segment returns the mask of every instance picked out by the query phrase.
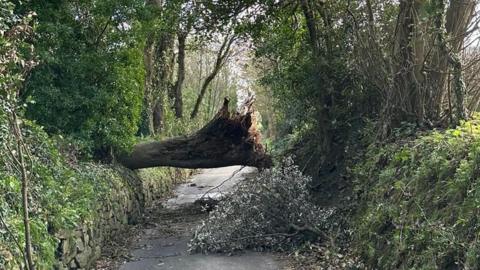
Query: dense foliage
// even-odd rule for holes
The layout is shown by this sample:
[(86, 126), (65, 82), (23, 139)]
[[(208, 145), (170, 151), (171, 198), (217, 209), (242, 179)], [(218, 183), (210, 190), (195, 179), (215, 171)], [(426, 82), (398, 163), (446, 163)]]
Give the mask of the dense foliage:
[[(352, 225), (356, 227), (356, 244), (361, 255), (372, 268), (383, 269), (475, 269), (479, 264), (480, 245), (478, 238), (479, 177), (480, 147), (479, 143), (480, 127), (478, 119), (462, 123), (458, 128), (441, 131), (434, 131), (412, 136), (406, 139), (385, 145), (370, 145), (363, 162), (356, 165), (353, 172), (359, 203), (359, 212)], [(414, 130), (410, 127), (403, 130), (402, 134), (412, 134)]]
[(89, 148), (95, 150), (112, 147), (116, 150), (128, 149), (133, 143), (133, 137), (138, 128), (143, 96), (143, 84), (144, 76), (142, 46), (142, 40), (138, 28), (142, 27), (138, 17), (143, 1), (58, 1), (47, 3), (40, 1), (21, 7), (30, 10), (35, 10), (38, 15), (37, 35), (34, 42), (40, 63), (30, 76), (22, 96), (32, 103), (28, 108), (27, 117), (34, 119), (50, 133), (65, 134), (84, 140)]
[[(0, 153), (0, 269), (34, 269), (27, 264), (26, 234), (30, 233), (32, 258), (35, 269), (53, 269), (58, 262), (59, 232), (72, 231), (83, 224), (92, 224), (106, 200), (117, 190), (131, 190), (124, 171), (115, 166), (78, 161), (78, 150), (125, 149), (131, 145), (137, 128), (143, 92), (143, 57), (141, 47), (135, 42), (136, 37), (112, 24), (118, 32), (109, 31), (108, 45), (102, 36), (98, 36), (98, 47), (88, 43), (84, 36), (93, 37), (94, 22), (80, 22), (68, 6), (68, 2), (45, 5), (36, 2), (40, 16), (32, 12), (19, 15), (24, 6), (1, 0), (0, 5)], [(164, 170), (153, 170), (160, 191), (172, 186), (170, 181), (164, 181)], [(102, 20), (101, 12), (113, 12), (105, 7), (97, 6), (95, 19)], [(105, 15), (109, 24), (123, 22), (122, 13), (117, 13), (119, 21), (115, 22)], [(32, 117), (46, 126), (49, 135), (42, 127), (27, 118)], [(150, 171), (142, 174), (144, 180), (153, 177)], [(61, 134), (75, 138), (75, 140), (64, 140)], [(128, 27), (135, 27), (134, 22), (130, 21)], [(22, 204), (23, 195), (28, 204)], [(33, 35), (36, 28), (38, 35)]]
[(344, 11), (350, 4), (340, 1), (331, 1), (319, 7), (311, 7), (316, 13), (314, 25), (317, 36), (311, 36), (308, 23), (303, 17), (305, 11), (298, 5), (287, 5), (264, 25), (257, 26), (253, 34), (256, 56), (265, 61), (259, 68), (265, 71), (260, 82), (273, 95), (275, 108), (277, 108), (276, 121), (276, 147), (281, 151), (290, 151), (295, 153), (299, 162), (305, 166), (308, 173), (318, 180), (320, 176), (336, 170), (340, 161), (344, 159), (343, 150), (353, 131), (360, 129), (363, 125), (362, 118), (375, 116), (378, 111), (379, 100), (370, 84), (355, 70), (352, 59), (354, 35), (352, 21), (345, 17)]
[[(31, 166), (31, 197), (30, 220), (35, 261), (40, 269), (50, 269), (55, 261), (55, 251), (58, 245), (53, 234), (61, 229), (72, 228), (82, 221), (87, 221), (95, 212), (93, 210), (99, 205), (98, 200), (102, 198), (102, 194), (106, 194), (114, 184), (114, 179), (118, 179), (118, 173), (110, 169), (92, 164), (69, 164), (57, 149), (57, 146), (46, 134), (41, 128), (29, 122), (24, 122), (25, 127), (22, 131), (28, 149)], [(0, 265), (12, 267), (23, 264), (22, 259), (23, 247), (18, 245), (24, 241), (23, 227), (20, 202), (21, 176), (19, 169), (13, 166), (10, 155), (1, 155), (0, 160), (0, 190), (2, 195), (0, 199), (1, 236), (0, 241)], [(8, 133), (9, 129), (3, 113), (0, 118), (1, 122), (0, 136), (2, 140), (1, 146), (1, 153), (8, 153), (16, 142)]]

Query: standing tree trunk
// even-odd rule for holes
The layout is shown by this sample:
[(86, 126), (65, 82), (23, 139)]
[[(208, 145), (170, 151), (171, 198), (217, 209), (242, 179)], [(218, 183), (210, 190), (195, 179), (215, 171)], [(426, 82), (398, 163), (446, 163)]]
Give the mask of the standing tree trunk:
[(147, 47), (145, 50), (145, 61), (146, 75), (145, 82), (144, 105), (142, 132), (145, 135), (153, 135), (160, 132), (163, 126), (164, 119), (164, 100), (170, 84), (169, 78), (171, 78), (170, 74), (172, 70), (169, 59), (171, 56), (171, 35), (167, 34), (160, 34), (159, 36), (152, 34), (147, 41)]
[[(467, 1), (451, 1), (445, 15), (445, 1), (434, 3), (436, 12), (434, 20), (435, 34), (433, 38), (432, 46), (436, 46), (432, 54), (432, 58), (429, 64), (431, 71), (428, 75), (429, 79), (426, 85), (430, 86), (430, 96), (428, 99), (426, 107), (431, 108), (430, 118), (438, 118), (442, 111), (442, 106), (445, 99), (452, 100), (448, 89), (451, 83), (448, 78), (450, 74), (450, 67), (455, 70), (455, 65), (457, 71), (451, 70), (458, 76), (452, 76), (456, 82), (454, 84), (459, 87), (453, 89), (459, 89), (460, 86), (458, 78), (462, 75), (458, 71), (462, 70), (458, 66), (462, 62), (456, 61), (457, 55), (461, 50), (467, 29), (470, 22), (473, 17), (473, 13), (475, 9), (475, 0)], [(463, 105), (463, 90), (454, 92), (456, 99), (455, 111), (458, 112), (456, 117), (461, 117), (463, 109), (457, 110), (456, 108)], [(452, 115), (453, 111), (449, 107), (448, 111), (449, 119), (453, 119)]]
[[(467, 29), (474, 15), (476, 2), (474, 0), (460, 1), (451, 0), (445, 15), (445, 0), (436, 0), (434, 4), (436, 12), (434, 22), (436, 33), (434, 40), (437, 47), (436, 53), (437, 57), (433, 59), (432, 65), (434, 69), (431, 76), (431, 82), (438, 90), (435, 100), (440, 107), (442, 103), (442, 98), (446, 97), (451, 101), (450, 93), (447, 88), (452, 88), (455, 99), (454, 113), (450, 108), (448, 112), (450, 116), (449, 119), (454, 119), (453, 124), (458, 124), (460, 120), (465, 119), (466, 115), (464, 102), (465, 88), (463, 80), (463, 74), (462, 63), (459, 54), (462, 48)], [(453, 83), (448, 80), (450, 73), (453, 78)], [(455, 113), (455, 120), (451, 115)]]
[[(147, 37), (144, 53), (145, 68), (146, 70), (143, 117), (141, 127), (141, 132), (145, 135), (153, 135), (160, 132), (163, 127), (164, 119), (164, 100), (168, 92), (172, 87), (173, 65), (174, 57), (173, 52), (174, 40), (174, 36), (170, 31), (154, 29)], [(163, 8), (163, 1), (159, 0), (148, 0), (147, 3), (152, 9), (157, 9), (161, 11)]]
[(401, 0), (400, 7), (397, 23), (395, 41), (393, 52), (394, 67), (393, 84), (393, 88), (389, 96), (385, 111), (389, 112), (385, 114), (392, 121), (391, 125), (395, 126), (402, 121), (415, 122), (419, 124), (423, 124), (425, 120), (425, 110), (423, 102), (422, 87), (423, 78), (420, 69), (420, 63), (424, 60), (423, 51), (423, 46), (421, 46), (421, 28), (418, 16), (419, 11), (422, 7), (418, 1), (414, 0)]
[(306, 0), (301, 0), (301, 5), (303, 14), (305, 18), (307, 27), (309, 34), (309, 40), (314, 52), (314, 56), (315, 54), (316, 58), (319, 54), (318, 33), (314, 13), (313, 15), (313, 10), (310, 4), (310, 1)]
[(191, 113), (190, 118), (193, 119), (197, 117), (202, 101), (210, 84), (214, 79), (218, 73), (225, 63), (230, 54), (230, 50), (231, 46), (235, 40), (235, 36), (226, 36), (217, 54), (216, 60), (212, 71), (206, 78), (203, 83), (196, 101), (194, 108)]
[[(330, 65), (330, 60), (334, 59), (331, 54), (332, 50), (332, 40), (328, 36), (334, 25), (331, 22), (327, 1), (305, 0), (301, 0), (300, 5), (308, 32), (308, 40), (312, 48), (315, 73), (315, 78), (320, 78), (315, 82), (318, 93), (315, 93), (321, 103), (318, 107), (318, 112), (316, 116), (317, 121), (320, 128), (316, 130), (316, 140), (318, 148), (311, 153), (319, 154), (320, 157), (314, 169), (311, 173), (321, 177), (321, 179), (328, 179), (326, 176), (330, 174), (336, 170), (338, 163), (342, 158), (343, 148), (335, 138), (336, 128), (332, 125), (335, 118), (335, 112), (332, 111), (332, 107), (335, 106), (335, 98), (340, 94), (329, 81), (327, 85), (321, 79), (326, 66)], [(311, 161), (303, 161), (307, 164)]]
[(183, 85), (185, 78), (185, 54), (187, 33), (182, 32), (178, 34), (178, 59), (177, 80), (174, 86), (174, 102), (175, 114), (177, 118), (183, 118), (183, 102), (182, 91)]
[(153, 71), (154, 61), (153, 52), (154, 48), (153, 43), (153, 35), (151, 35), (147, 38), (144, 50), (144, 60), (145, 72), (144, 91), (143, 104), (142, 117), (140, 125), (139, 132), (144, 135), (148, 135), (152, 134), (153, 130), (152, 92), (153, 86)]
[(154, 82), (152, 91), (153, 109), (153, 134), (159, 134), (163, 128), (164, 120), (164, 107), (165, 98), (172, 86), (171, 79), (172, 81), (173, 72), (174, 54), (173, 56), (174, 36), (172, 33), (164, 32), (166, 33), (159, 33), (155, 44), (154, 67)]
[[(415, 0), (401, 0), (400, 3), (395, 35), (394, 47), (392, 55), (393, 63), (393, 85), (389, 89), (384, 106), (381, 132), (380, 136), (386, 136), (391, 128), (398, 126), (402, 122), (410, 122), (422, 125), (440, 124), (446, 119), (454, 119), (454, 124), (465, 118), (464, 99), (465, 87), (463, 81), (462, 64), (459, 55), (468, 26), (472, 19), (475, 8), (475, 0), (460, 1), (452, 0), (446, 9), (446, 0), (434, 0), (432, 6), (427, 6), (427, 2)], [(453, 101), (451, 108), (445, 108), (445, 99)], [(433, 6), (433, 15), (426, 17), (427, 11)], [(449, 82), (448, 75), (452, 75), (453, 83)], [(448, 91), (450, 86), (452, 90), (453, 100)], [(448, 117), (443, 118), (442, 112), (446, 112)]]
[(158, 97), (158, 99), (154, 105), (152, 113), (152, 127), (153, 129), (151, 134), (154, 135), (160, 133), (161, 131), (164, 127), (164, 108), (163, 104), (164, 102), (162, 97)]

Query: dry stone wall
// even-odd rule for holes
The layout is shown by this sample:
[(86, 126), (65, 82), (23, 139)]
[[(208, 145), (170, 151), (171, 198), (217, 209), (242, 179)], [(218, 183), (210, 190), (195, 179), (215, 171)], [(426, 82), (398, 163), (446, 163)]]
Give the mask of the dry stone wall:
[(122, 167), (119, 179), (112, 179), (112, 189), (108, 196), (102, 200), (102, 204), (96, 209), (92, 219), (83, 223), (75, 229), (61, 231), (55, 234), (59, 244), (56, 253), (58, 260), (57, 264), (55, 268), (59, 270), (73, 269), (82, 270), (95, 269), (95, 262), (100, 256), (102, 251), (102, 247), (106, 241), (117, 233), (121, 232), (130, 224), (135, 224), (138, 220), (145, 208), (149, 206), (156, 200), (167, 194), (175, 184), (184, 181), (192, 172), (188, 170), (184, 170), (168, 168), (145, 169), (138, 172), (133, 172)]

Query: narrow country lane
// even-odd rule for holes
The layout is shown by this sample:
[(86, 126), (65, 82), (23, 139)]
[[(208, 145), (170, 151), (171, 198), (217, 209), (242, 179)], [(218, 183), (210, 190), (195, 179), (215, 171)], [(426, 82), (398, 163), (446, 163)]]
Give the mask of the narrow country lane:
[(209, 190), (208, 196), (216, 198), (220, 197), (231, 189), (235, 184), (244, 179), (250, 174), (255, 173), (255, 169), (246, 167), (233, 166), (223, 168), (203, 170), (200, 174), (195, 175), (188, 183), (178, 186), (175, 191), (175, 196), (151, 211), (147, 226), (140, 231), (139, 238), (135, 240), (129, 251), (128, 259), (120, 265), (120, 270), (159, 270), (166, 269), (189, 270), (272, 270), (283, 269), (280, 260), (272, 254), (266, 253), (249, 252), (231, 255), (224, 255), (212, 254), (208, 255), (200, 254), (187, 254), (188, 242), (196, 226), (206, 217), (205, 213), (199, 211), (199, 207), (193, 204)]

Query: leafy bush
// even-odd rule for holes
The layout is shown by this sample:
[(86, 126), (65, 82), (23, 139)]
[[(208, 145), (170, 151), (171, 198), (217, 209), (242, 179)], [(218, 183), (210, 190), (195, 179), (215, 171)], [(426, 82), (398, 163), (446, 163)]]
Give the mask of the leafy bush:
[[(135, 12), (142, 9), (143, 1), (127, 0), (119, 6), (118, 1), (91, 1), (82, 2), (58, 1), (49, 4), (32, 2), (25, 4), (38, 13), (37, 39), (34, 44), (41, 63), (32, 73), (27, 82), (23, 98), (30, 99), (32, 103), (27, 109), (27, 117), (36, 121), (44, 127), (48, 133), (68, 135), (84, 141), (90, 150), (95, 150), (102, 155), (111, 148), (118, 150), (128, 149), (133, 143), (140, 119), (143, 96), (144, 73), (143, 56), (143, 42), (138, 30), (140, 22), (134, 18)], [(121, 28), (125, 24), (129, 24), (127, 28)], [(77, 12), (84, 14), (80, 17)]]
[(356, 237), (355, 245), (365, 261), (374, 269), (477, 269), (480, 264), (480, 250), (478, 212), (480, 205), (480, 122), (477, 118), (454, 129), (425, 133), (415, 138), (406, 139), (385, 145), (372, 145), (368, 150), (365, 159), (354, 168), (355, 187), (360, 199), (360, 209), (355, 221)]
[(335, 209), (320, 209), (311, 202), (308, 188), (311, 178), (303, 175), (293, 163), (291, 158), (286, 158), (281, 166), (270, 170), (264, 170), (253, 178), (244, 180), (235, 187), (234, 191), (221, 201), (203, 224), (197, 228), (194, 237), (190, 243), (190, 252), (227, 252), (246, 249), (287, 249), (304, 241), (315, 240), (323, 235), (322, 231), (328, 228)]

